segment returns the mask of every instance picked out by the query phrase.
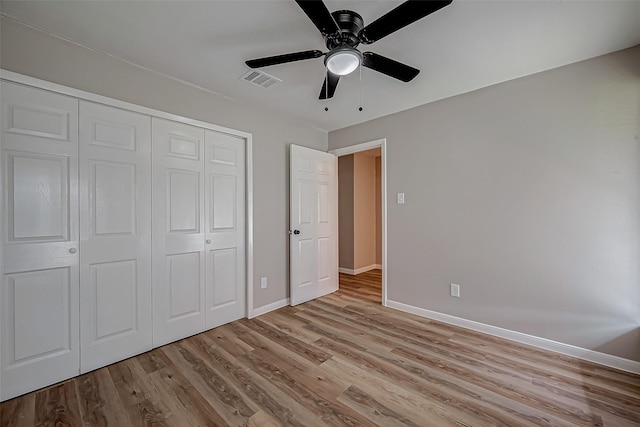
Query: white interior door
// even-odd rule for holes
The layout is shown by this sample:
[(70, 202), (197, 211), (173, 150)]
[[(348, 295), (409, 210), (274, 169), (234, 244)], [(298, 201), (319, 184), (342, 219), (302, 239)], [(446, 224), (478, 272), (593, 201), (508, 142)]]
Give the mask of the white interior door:
[(78, 103), (75, 99), (2, 81), (0, 89), (2, 96), (2, 233), (3, 272), (0, 293), (1, 351), (0, 399), (4, 400), (79, 374), (78, 271), (78, 190), (77, 149)]
[(152, 146), (153, 190), (153, 240), (152, 261), (153, 305), (153, 343), (155, 347), (201, 332), (205, 329), (205, 280), (204, 221), (204, 129), (162, 119), (152, 118), (153, 142)]
[(338, 289), (338, 271), (337, 184), (337, 157), (331, 154), (291, 144), (290, 161), (290, 280), (290, 297), (291, 305), (296, 305), (332, 292)]
[(86, 372), (152, 349), (151, 263), (151, 120), (149, 116), (89, 102), (81, 101), (79, 118), (80, 124), (80, 269), (81, 373)]
[(246, 316), (245, 244), (245, 140), (234, 136), (206, 130), (205, 135), (205, 218), (206, 284), (206, 328), (210, 329)]

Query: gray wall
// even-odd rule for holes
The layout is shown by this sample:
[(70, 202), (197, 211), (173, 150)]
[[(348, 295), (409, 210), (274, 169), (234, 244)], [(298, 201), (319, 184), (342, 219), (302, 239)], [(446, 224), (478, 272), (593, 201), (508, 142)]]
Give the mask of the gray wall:
[[(330, 150), (387, 137), (388, 185), (388, 296), (391, 300), (634, 360), (640, 360), (640, 99), (640, 46), (422, 106), (328, 134)], [(461, 285), (461, 299), (449, 297), (450, 282)], [(405, 205), (395, 204), (396, 192), (406, 192)]]
[(339, 228), (339, 267), (354, 270), (354, 154), (350, 155), (342, 156), (338, 158), (338, 206), (339, 212), (338, 216)]
[(382, 265), (382, 203), (381, 170), (381, 157), (379, 156), (375, 158), (375, 199), (376, 233), (376, 264)]
[(353, 212), (354, 222), (354, 270), (369, 267), (376, 264), (375, 201), (375, 157), (369, 154), (359, 153), (354, 153), (354, 208)]
[[(254, 308), (288, 297), (288, 199), (288, 145), (292, 143), (326, 151), (327, 147), (327, 132), (300, 125), (272, 115), (265, 111), (258, 111), (196, 88), (145, 70), (20, 25), (10, 20), (1, 19), (0, 68), (163, 111), (228, 127), (253, 134), (254, 176), (254, 273), (253, 282)], [(258, 284), (261, 276), (269, 277), (269, 288), (262, 290)]]

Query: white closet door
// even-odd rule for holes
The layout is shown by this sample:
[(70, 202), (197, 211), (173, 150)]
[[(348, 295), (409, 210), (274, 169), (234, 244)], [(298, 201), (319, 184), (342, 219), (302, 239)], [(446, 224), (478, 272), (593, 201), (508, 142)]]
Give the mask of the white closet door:
[(151, 272), (151, 120), (149, 116), (89, 102), (80, 101), (80, 273), (81, 369), (83, 373), (151, 349), (152, 343)]
[(246, 313), (245, 292), (245, 178), (245, 140), (229, 135), (207, 130), (205, 134), (205, 207), (206, 293), (206, 329), (215, 327), (244, 317)]
[(153, 278), (153, 343), (155, 347), (201, 332), (205, 329), (205, 287), (204, 228), (204, 173), (203, 169), (204, 143), (204, 129), (166, 120), (152, 118), (153, 138)]
[(78, 304), (78, 256), (77, 143), (78, 105), (75, 99), (40, 90), (2, 82), (0, 89), (2, 96), (1, 117), (2, 123), (2, 245), (3, 267), (0, 293), (1, 353), (0, 398), (4, 400), (68, 378), (78, 374), (79, 359)]

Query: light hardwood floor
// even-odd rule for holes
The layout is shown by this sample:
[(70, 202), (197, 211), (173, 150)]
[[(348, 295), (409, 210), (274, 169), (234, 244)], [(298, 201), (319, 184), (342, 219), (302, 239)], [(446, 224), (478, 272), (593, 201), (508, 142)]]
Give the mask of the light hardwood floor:
[(2, 426), (66, 425), (159, 426), (399, 426), (640, 426), (640, 377), (583, 361), (381, 307), (380, 302), (380, 270), (353, 276), (341, 275), (341, 289), (334, 294), (294, 307), (287, 307), (252, 320), (239, 321), (0, 404)]

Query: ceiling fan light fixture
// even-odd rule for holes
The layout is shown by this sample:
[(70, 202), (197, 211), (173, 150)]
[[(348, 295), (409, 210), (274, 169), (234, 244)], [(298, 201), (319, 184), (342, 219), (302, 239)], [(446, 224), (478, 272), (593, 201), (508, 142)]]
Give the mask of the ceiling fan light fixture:
[(325, 59), (325, 65), (330, 72), (336, 75), (342, 76), (347, 75), (356, 70), (362, 61), (362, 55), (356, 48), (346, 47), (340, 47), (333, 50), (328, 53)]

